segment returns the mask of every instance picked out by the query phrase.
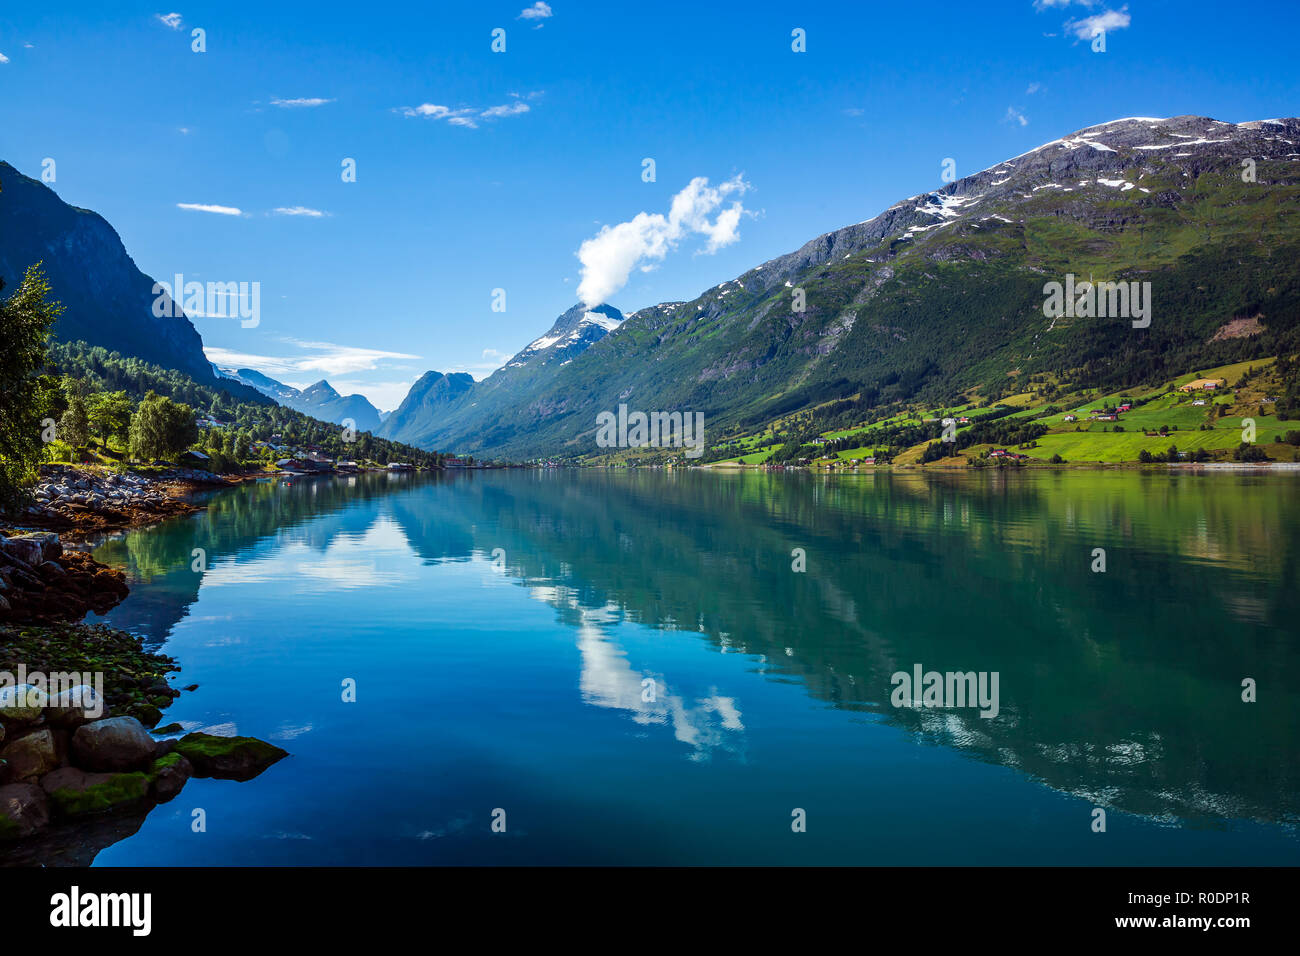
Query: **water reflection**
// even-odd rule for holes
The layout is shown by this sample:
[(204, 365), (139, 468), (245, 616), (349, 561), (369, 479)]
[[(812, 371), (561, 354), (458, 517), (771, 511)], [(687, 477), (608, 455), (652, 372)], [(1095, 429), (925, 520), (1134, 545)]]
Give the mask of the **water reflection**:
[[(848, 476), (550, 471), (306, 480), (241, 488), (218, 495), (203, 515), (104, 543), (98, 557), (125, 565), (138, 586), (112, 620), (162, 642), (205, 589), (281, 580), (294, 601), (330, 596), (361, 613), (417, 583), (416, 566), (482, 561), (503, 550), (505, 577), (551, 607), (573, 634), (581, 664), (575, 687), (587, 706), (625, 713), (638, 727), (669, 730), (690, 760), (747, 759), (745, 705), (732, 694), (688, 683), (664, 663), (671, 643), (631, 653), (619, 642), (620, 626), (638, 624), (727, 653), (744, 654), (768, 681), (797, 682), (812, 699), (898, 727), (919, 738), (1028, 775), (1051, 789), (1176, 825), (1240, 819), (1292, 825), (1297, 819), (1300, 653), (1292, 638), (1299, 602), (1300, 496), (1287, 478), (1119, 473)], [(999, 671), (1002, 700), (998, 718), (984, 721), (972, 710), (900, 710), (890, 706), (890, 675), (918, 663), (941, 670)], [(1241, 703), (1242, 678), (1260, 682), (1259, 703)], [(211, 555), (206, 573), (189, 569), (196, 546)], [(1096, 547), (1106, 550), (1106, 573), (1090, 570)], [(796, 548), (806, 554), (807, 571), (791, 570)]]

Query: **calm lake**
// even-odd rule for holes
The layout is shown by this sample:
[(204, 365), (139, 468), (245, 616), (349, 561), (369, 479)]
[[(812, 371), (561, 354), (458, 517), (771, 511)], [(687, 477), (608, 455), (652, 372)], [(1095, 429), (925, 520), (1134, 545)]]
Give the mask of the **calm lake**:
[[(1300, 480), (1295, 476), (1105, 472), (860, 475), (550, 470), (278, 480), (217, 493), (205, 513), (103, 542), (95, 557), (127, 569), (133, 593), (105, 619), (175, 656), (184, 669), (172, 682), (201, 687), (177, 700), (163, 720), (264, 737), (292, 754), (251, 783), (198, 780), (97, 853), (97, 865), (339, 864), (1300, 864)], [(998, 674), (998, 715), (983, 719), (975, 707), (893, 707), (891, 675), (915, 669)], [(1257, 682), (1257, 703), (1242, 702), (1244, 678)], [(1094, 807), (1106, 808), (1106, 832), (1094, 832)], [(206, 811), (206, 833), (191, 830), (194, 809)], [(205, 549), (207, 570), (192, 571), (194, 548)], [(795, 810), (804, 810), (807, 832), (794, 832)], [(495, 810), (504, 811), (505, 833), (492, 830)]]

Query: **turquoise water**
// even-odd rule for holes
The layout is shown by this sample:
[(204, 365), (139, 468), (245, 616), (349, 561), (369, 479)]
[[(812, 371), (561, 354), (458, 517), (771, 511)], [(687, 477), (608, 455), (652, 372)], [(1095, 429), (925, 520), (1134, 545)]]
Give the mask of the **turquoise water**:
[[(127, 568), (133, 594), (106, 618), (179, 659), (178, 687), (198, 682), (164, 718), (271, 739), (293, 754), (250, 783), (198, 780), (96, 856), (100, 865), (544, 863), (1117, 864), (1299, 863), (1300, 682), (1300, 484), (1288, 477), (1117, 472), (933, 476), (505, 471), (442, 476), (380, 475), (271, 482), (220, 492), (202, 514), (103, 542), (96, 556)], [(984, 720), (975, 709), (893, 707), (891, 675), (914, 668), (999, 674), (999, 715)], [(1242, 679), (1257, 681), (1258, 703), (1242, 703)], [(193, 548), (206, 549), (207, 571), (192, 571)], [(1093, 832), (1093, 808), (1106, 808), (1106, 832)], [(1094, 548), (1106, 549), (1106, 572), (1092, 572)], [(193, 810), (204, 810), (207, 832), (192, 832)], [(805, 811), (806, 832), (792, 831), (794, 810)], [(346, 680), (356, 681), (356, 702), (343, 701)], [(807, 570), (791, 570), (801, 548)]]

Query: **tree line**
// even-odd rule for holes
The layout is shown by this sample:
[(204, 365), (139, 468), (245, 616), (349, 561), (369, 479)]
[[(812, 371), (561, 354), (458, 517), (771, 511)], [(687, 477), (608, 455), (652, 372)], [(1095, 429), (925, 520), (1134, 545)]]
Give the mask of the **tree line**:
[[(213, 471), (232, 471), (281, 456), (269, 446), (254, 452), (254, 443), (261, 441), (289, 448), (309, 446), (328, 456), (381, 464), (400, 461), (423, 467), (441, 467), (445, 456), (323, 422), (277, 404), (246, 386), (234, 383), (240, 394), (198, 382), (185, 374), (82, 342), (50, 342), (51, 332), (64, 308), (52, 298), (50, 286), (38, 263), (28, 268), (18, 290), (0, 302), (0, 419), (0, 510), (11, 512), (23, 505), (41, 464), (57, 448), (65, 448), (78, 458), (93, 450), (111, 455), (113, 444), (138, 461), (173, 460), (190, 449), (203, 450)], [(200, 428), (201, 415), (220, 422), (222, 427)]]

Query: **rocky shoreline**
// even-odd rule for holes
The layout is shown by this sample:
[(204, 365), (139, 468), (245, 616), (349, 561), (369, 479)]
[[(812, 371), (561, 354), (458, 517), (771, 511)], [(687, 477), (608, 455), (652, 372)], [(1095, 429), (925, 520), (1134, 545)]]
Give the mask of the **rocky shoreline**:
[(248, 781), (288, 754), (284, 750), (254, 738), (190, 733), (179, 739), (157, 739), (133, 716), (109, 716), (109, 708), (93, 688), (86, 684), (68, 688), (52, 697), (33, 684), (0, 686), (0, 842), (25, 840), (57, 824), (173, 800), (193, 776)]
[[(106, 627), (72, 623), (22, 628), (0, 627), (0, 665), (17, 669), (10, 661), (22, 661), (17, 681), (12, 671), (0, 671), (0, 845), (5, 862), (13, 846), (39, 837), (42, 846), (75, 853), (83, 839), (76, 825), (122, 813), (146, 814), (153, 806), (173, 799), (192, 776), (248, 781), (288, 754), (282, 749), (252, 737), (226, 737), (195, 731), (177, 739), (178, 723), (150, 732), (181, 691), (167, 683), (167, 675), (180, 669), (170, 657), (145, 651), (138, 637)], [(94, 683), (67, 684), (93, 673)]]
[(133, 527), (196, 512), (201, 508), (187, 499), (194, 491), (229, 486), (238, 480), (191, 469), (172, 468), (154, 477), (111, 470), (47, 464), (32, 492), (33, 502), (21, 516), (22, 523), (34, 528), (87, 534)]
[[(0, 530), (0, 865), (90, 864), (98, 850), (135, 832), (153, 807), (173, 799), (192, 776), (249, 781), (288, 753), (253, 737), (231, 737), (195, 732), (176, 738), (182, 726), (174, 723), (150, 733), (182, 691), (168, 683), (168, 675), (181, 670), (171, 657), (146, 651), (139, 638), (114, 628), (80, 623), (88, 612), (105, 613), (130, 592), (122, 572), (95, 561), (87, 551), (68, 550), (52, 530), (21, 530), (12, 526)], [(53, 469), (36, 489), (35, 502), (22, 517), (27, 526), (67, 528), (77, 535), (145, 524), (200, 509), (182, 497), (199, 487), (230, 483), (205, 473), (171, 473), (160, 479), (110, 472)]]
[(85, 551), (65, 551), (58, 535), (52, 532), (30, 532), (6, 536), (0, 533), (0, 622), (44, 622), (82, 619), (89, 612), (104, 613), (124, 599), (129, 592), (123, 573), (97, 562)]

